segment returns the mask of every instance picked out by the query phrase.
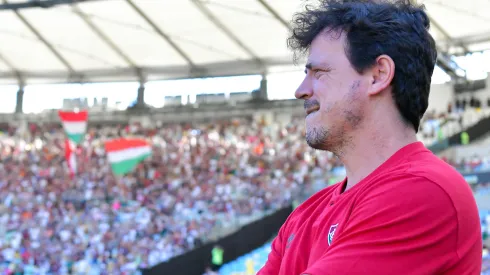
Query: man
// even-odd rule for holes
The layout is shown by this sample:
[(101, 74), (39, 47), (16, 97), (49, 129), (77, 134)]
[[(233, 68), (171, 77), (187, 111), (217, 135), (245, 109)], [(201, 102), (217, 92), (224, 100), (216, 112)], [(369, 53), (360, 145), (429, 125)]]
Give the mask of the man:
[(428, 32), (429, 20), (423, 8), (410, 4), (409, 0), (392, 2), (322, 0), (319, 7), (310, 7), (294, 17), (289, 46), (298, 53), (307, 53), (306, 75), (295, 94), (298, 99), (303, 99), (306, 113), (306, 142), (314, 148), (333, 152), (345, 165), (347, 176), (345, 180), (314, 195), (292, 213), (273, 242), (268, 261), (258, 274), (262, 275), (415, 274), (480, 274), (482, 259), (482, 245), (480, 224), (476, 204), (469, 186), (458, 172), (435, 156), (416, 140), (416, 133), (421, 119), (428, 106), (429, 89), (437, 54), (434, 41)]

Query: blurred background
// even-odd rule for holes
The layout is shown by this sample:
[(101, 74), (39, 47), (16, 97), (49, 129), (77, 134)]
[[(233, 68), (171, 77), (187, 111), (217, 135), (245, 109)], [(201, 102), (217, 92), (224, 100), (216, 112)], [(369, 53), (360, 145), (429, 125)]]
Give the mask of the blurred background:
[[(291, 100), (304, 75), (301, 60), (296, 67), (285, 45), (292, 14), (304, 7), (305, 1), (287, 0), (0, 0), (0, 274), (215, 274), (230, 275), (255, 274), (266, 261), (272, 239), (293, 209), (313, 193), (342, 179), (345, 173), (341, 163), (330, 153), (314, 151), (304, 143), (304, 113), (302, 101)], [(479, 207), (484, 243), (484, 275), (490, 267), (487, 248), (490, 217), (490, 24), (489, 1), (424, 0), (432, 23), (431, 33), (437, 42), (439, 54), (432, 82), (429, 108), (419, 131), (419, 139), (436, 154), (459, 170), (473, 189)]]

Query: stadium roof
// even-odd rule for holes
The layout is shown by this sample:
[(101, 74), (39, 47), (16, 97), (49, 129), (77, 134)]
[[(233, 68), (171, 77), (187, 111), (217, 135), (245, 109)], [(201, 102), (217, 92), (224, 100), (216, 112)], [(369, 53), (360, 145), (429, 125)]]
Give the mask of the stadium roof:
[[(304, 5), (304, 1), (293, 0), (0, 0), (0, 84), (117, 81), (149, 80), (248, 74), (262, 74), (275, 67), (292, 65), (291, 53), (286, 49), (286, 39), (288, 32), (288, 22), (294, 13)], [(490, 0), (423, 0), (432, 20), (432, 31), (442, 52), (453, 54), (464, 54), (468, 52), (490, 49)]]

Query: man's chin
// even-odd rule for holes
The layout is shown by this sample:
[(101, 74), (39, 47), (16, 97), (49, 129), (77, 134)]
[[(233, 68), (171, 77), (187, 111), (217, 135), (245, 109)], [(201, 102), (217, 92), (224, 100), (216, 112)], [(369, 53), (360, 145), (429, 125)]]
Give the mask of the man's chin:
[(309, 146), (314, 149), (321, 150), (327, 150), (327, 148), (325, 148), (326, 142), (325, 143), (326, 136), (322, 137), (317, 133), (314, 131), (312, 132), (307, 132), (306, 137), (306, 141)]
[(306, 139), (306, 141), (309, 146), (314, 149), (321, 150), (327, 150), (324, 148), (324, 144), (317, 141), (312, 141), (308, 139)]

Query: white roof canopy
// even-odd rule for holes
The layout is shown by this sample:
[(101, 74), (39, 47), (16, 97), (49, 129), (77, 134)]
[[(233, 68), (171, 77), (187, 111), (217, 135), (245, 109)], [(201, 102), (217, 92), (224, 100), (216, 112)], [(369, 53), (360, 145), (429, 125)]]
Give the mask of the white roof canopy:
[[(286, 46), (288, 23), (294, 12), (301, 10), (305, 1), (291, 0), (97, 0), (86, 1), (66, 0), (39, 0), (43, 3), (51, 2), (66, 3), (48, 8), (37, 7), (8, 10), (6, 4), (32, 4), (33, 0), (0, 0), (0, 83), (17, 84), (21, 80), (27, 83), (129, 81), (267, 73), (270, 67), (292, 65), (291, 55)], [(490, 14), (490, 0), (424, 0), (432, 21), (432, 32), (442, 51), (452, 54), (463, 54), (467, 52), (490, 49)]]

